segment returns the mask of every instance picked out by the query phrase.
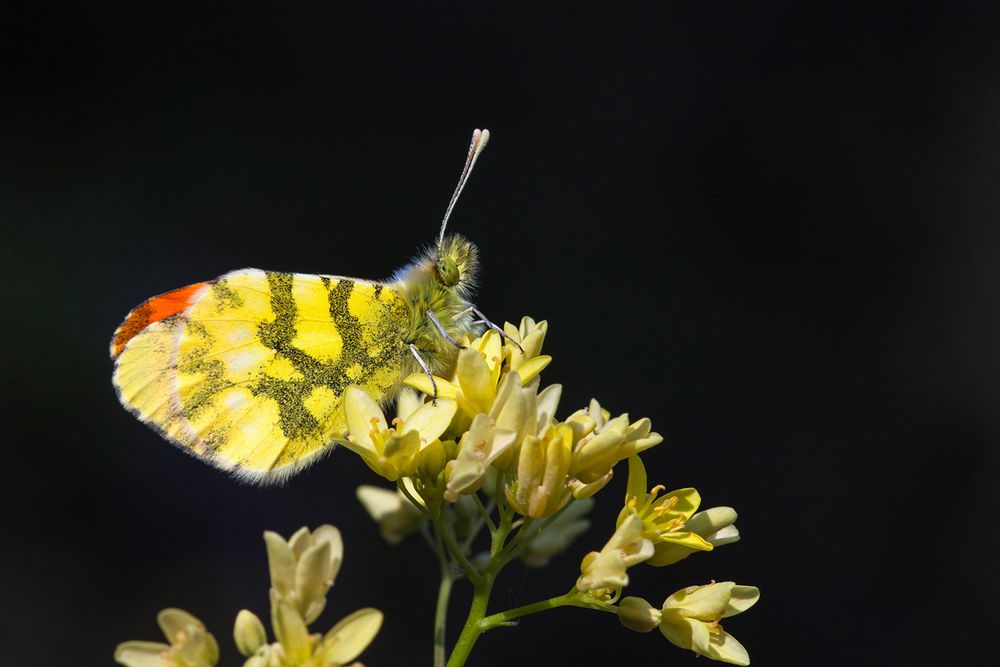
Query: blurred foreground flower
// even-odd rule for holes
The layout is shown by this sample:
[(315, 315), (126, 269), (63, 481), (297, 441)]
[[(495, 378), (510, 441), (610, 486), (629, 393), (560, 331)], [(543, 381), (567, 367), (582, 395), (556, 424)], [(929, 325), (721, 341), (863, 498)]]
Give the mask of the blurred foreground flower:
[(358, 487), (356, 495), (370, 516), (378, 525), (383, 539), (391, 545), (399, 544), (405, 537), (419, 529), (426, 519), (423, 513), (399, 490), (392, 491), (371, 485), (363, 485)]
[[(338, 667), (349, 664), (370, 644), (381, 627), (382, 612), (371, 608), (361, 609), (346, 617), (324, 634), (309, 633), (308, 625), (318, 617), (326, 603), (326, 596), (339, 570), (343, 557), (343, 547), (339, 531), (333, 526), (325, 525), (311, 531), (303, 527), (287, 541), (269, 530), (264, 534), (271, 575), (271, 623), (276, 642), (269, 643), (264, 625), (256, 614), (245, 609), (238, 612), (233, 629), (233, 638), (238, 651), (247, 658), (244, 667)], [(157, 616), (160, 625), (170, 644), (131, 641), (120, 644), (115, 651), (115, 660), (126, 667), (214, 667), (219, 660), (219, 648), (214, 638), (197, 618), (179, 609), (165, 609)]]
[(326, 594), (333, 584), (343, 559), (343, 544), (339, 530), (330, 525), (324, 525), (311, 532), (305, 527), (301, 528), (286, 541), (277, 533), (270, 531), (264, 532), (272, 583), (271, 594), (272, 602), (284, 601), (296, 608), (308, 624), (314, 621), (324, 609), (326, 602)]
[(113, 656), (117, 663), (130, 667), (213, 667), (219, 662), (219, 647), (214, 637), (208, 632), (201, 621), (182, 609), (169, 608), (161, 611), (157, 616), (157, 621), (169, 644), (143, 641), (130, 641), (119, 644)]
[[(256, 647), (243, 667), (338, 667), (349, 664), (371, 643), (381, 626), (383, 615), (376, 609), (363, 609), (353, 613), (339, 622), (324, 635), (310, 634), (306, 623), (296, 609), (285, 601), (277, 601), (272, 610), (272, 625), (277, 641), (271, 644), (262, 644)], [(238, 618), (234, 636), (241, 632)]]

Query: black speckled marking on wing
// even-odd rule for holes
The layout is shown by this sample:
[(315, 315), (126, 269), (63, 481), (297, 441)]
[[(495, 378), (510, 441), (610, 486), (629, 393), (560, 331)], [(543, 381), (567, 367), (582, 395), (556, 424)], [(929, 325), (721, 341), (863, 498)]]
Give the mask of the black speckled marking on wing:
[(220, 359), (206, 357), (211, 351), (214, 338), (199, 322), (189, 321), (185, 324), (189, 332), (199, 338), (201, 342), (191, 350), (179, 364), (178, 368), (182, 373), (203, 375), (203, 379), (195, 394), (186, 401), (182, 408), (182, 416), (186, 419), (190, 420), (195, 418), (213, 402), (215, 394), (232, 385), (225, 379), (225, 365)]
[[(248, 388), (255, 395), (264, 395), (274, 399), (279, 406), (279, 425), (284, 435), (291, 439), (310, 439), (322, 436), (321, 425), (306, 407), (305, 401), (317, 386), (329, 387), (335, 395), (341, 396), (349, 384), (363, 384), (379, 369), (394, 361), (399, 354), (392, 344), (382, 345), (375, 356), (371, 356), (365, 346), (362, 323), (350, 311), (349, 302), (356, 283), (349, 279), (340, 279), (335, 282), (326, 277), (320, 278), (327, 290), (331, 318), (343, 342), (340, 358), (332, 362), (322, 362), (292, 344), (296, 334), (295, 325), (298, 310), (293, 295), (294, 274), (266, 273), (270, 291), (271, 307), (275, 315), (274, 321), (261, 323), (258, 328), (258, 336), (262, 343), (289, 361), (304, 378), (288, 381), (263, 375)], [(276, 468), (295, 459), (298, 453), (289, 448), (284, 451), (273, 464)], [(362, 371), (352, 379), (346, 371), (357, 363)]]

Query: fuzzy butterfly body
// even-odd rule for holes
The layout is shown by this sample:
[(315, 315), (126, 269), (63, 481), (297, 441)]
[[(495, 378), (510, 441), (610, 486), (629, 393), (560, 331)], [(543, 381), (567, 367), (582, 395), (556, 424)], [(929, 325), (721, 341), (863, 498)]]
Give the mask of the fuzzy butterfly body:
[[(455, 363), (457, 340), (482, 330), (469, 300), (478, 262), (475, 246), (460, 236), (442, 235), (436, 245), (385, 282), (340, 277), (244, 269), (153, 297), (131, 311), (116, 331), (110, 348), (115, 364), (113, 380), (121, 402), (140, 419), (195, 456), (250, 481), (278, 481), (303, 468), (346, 436), (346, 420), (342, 404), (345, 389), (353, 384), (384, 403), (394, 399), (404, 378), (413, 372), (444, 373)], [(489, 134), (477, 132), (449, 212)]]

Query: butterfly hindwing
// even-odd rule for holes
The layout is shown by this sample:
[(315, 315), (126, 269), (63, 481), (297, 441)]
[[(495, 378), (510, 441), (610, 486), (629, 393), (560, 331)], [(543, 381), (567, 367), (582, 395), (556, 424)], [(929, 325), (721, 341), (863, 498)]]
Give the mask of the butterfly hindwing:
[(288, 476), (325, 451), (346, 430), (341, 401), (345, 387), (356, 383), (375, 397), (385, 397), (400, 381), (404, 348), (400, 342), (409, 317), (404, 299), (396, 288), (378, 283), (339, 277), (270, 272), (248, 269), (230, 273), (198, 289), (186, 307), (134, 334), (123, 346), (116, 362), (115, 382), (123, 402), (139, 416), (192, 453), (238, 475), (260, 481)]

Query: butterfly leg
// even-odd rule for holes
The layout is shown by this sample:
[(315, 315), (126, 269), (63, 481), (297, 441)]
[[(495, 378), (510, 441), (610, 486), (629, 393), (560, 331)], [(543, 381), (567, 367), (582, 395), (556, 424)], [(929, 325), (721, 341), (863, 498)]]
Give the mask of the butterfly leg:
[(434, 377), (426, 363), (421, 357), (415, 344), (410, 343), (409, 348), (412, 354), (418, 363), (430, 380), (433, 389), (432, 404), (436, 405), (436, 401), (438, 394), (437, 386)]
[(430, 309), (426, 313), (426, 314), (444, 338), (454, 346), (460, 349), (465, 349), (466, 347), (452, 338), (447, 332), (442, 324)]
[(484, 324), (498, 333), (503, 338), (511, 342), (518, 347), (522, 354), (524, 353), (523, 347), (521, 346), (519, 342), (508, 336), (503, 329), (488, 319), (481, 311), (474, 307), (470, 307), (471, 312), (479, 319), (476, 323)]

